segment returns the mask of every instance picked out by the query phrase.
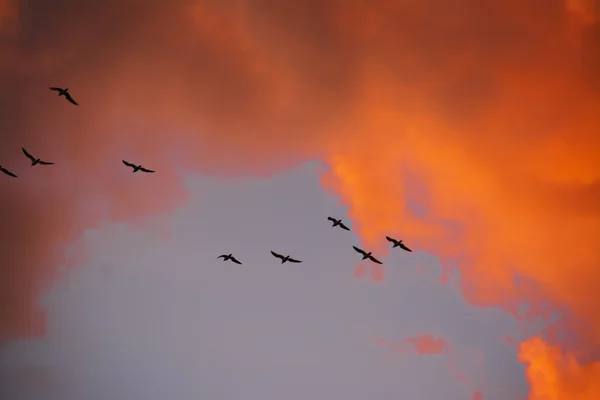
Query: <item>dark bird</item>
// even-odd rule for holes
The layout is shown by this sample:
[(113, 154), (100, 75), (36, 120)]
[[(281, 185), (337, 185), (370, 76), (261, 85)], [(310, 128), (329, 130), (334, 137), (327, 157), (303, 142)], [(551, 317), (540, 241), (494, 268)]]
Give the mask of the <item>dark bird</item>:
[(355, 246), (352, 246), (357, 252), (363, 255), (363, 256), (362, 260), (369, 259), (373, 262), (380, 264), (382, 264), (382, 262), (381, 262), (372, 256), (372, 252), (370, 252), (368, 253), (361, 249)]
[(128, 162), (124, 160), (121, 161), (127, 166), (133, 168), (132, 174), (138, 171), (140, 171), (148, 173), (153, 173), (156, 171), (145, 169), (147, 168), (143, 168), (142, 165), (136, 165)]
[(349, 231), (351, 229), (344, 225), (341, 219), (336, 220), (335, 218), (329, 217), (327, 219), (333, 222), (332, 228), (338, 226), (343, 229)]
[(35, 166), (36, 164), (45, 165), (51, 165), (55, 164), (53, 162), (49, 162), (43, 161), (39, 158), (37, 158), (33, 157), (30, 153), (29, 154), (25, 148), (22, 148), (22, 150), (26, 157), (30, 159), (32, 163), (31, 166)]
[(243, 264), (240, 262), (230, 253), (229, 255), (222, 255), (216, 258), (218, 259), (223, 257), (223, 262), (230, 260), (235, 263), (241, 265)]
[(18, 176), (14, 174), (0, 165), (0, 171), (1, 171), (5, 174), (16, 178)]
[(394, 243), (393, 248), (398, 247), (399, 247), (406, 251), (411, 252), (413, 251), (407, 247), (402, 243), (404, 241), (400, 240), (397, 240), (388, 236), (386, 236), (386, 239), (391, 242)]
[(67, 100), (73, 104), (76, 105), (78, 105), (78, 103), (73, 99), (68, 91), (70, 89), (66, 88), (64, 89), (56, 87), (50, 87), (50, 90), (56, 91), (60, 92), (58, 94), (58, 96), (65, 96), (66, 100)]
[(294, 263), (301, 263), (302, 261), (291, 258), (289, 255), (285, 257), (272, 251), (271, 252), (273, 256), (282, 260), (282, 264), (286, 262), (287, 261)]

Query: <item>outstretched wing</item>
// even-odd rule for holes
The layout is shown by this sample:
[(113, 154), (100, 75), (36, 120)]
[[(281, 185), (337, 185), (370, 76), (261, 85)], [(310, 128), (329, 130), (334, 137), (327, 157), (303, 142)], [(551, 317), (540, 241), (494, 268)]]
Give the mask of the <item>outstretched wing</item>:
[(378, 264), (382, 264), (382, 262), (381, 262), (374, 257), (373, 256), (369, 256), (369, 259), (373, 262), (377, 263)]
[(366, 255), (366, 252), (359, 248), (355, 246), (351, 246), (355, 249), (354, 250), (363, 255)]
[(66, 93), (65, 96), (68, 101), (75, 105), (78, 105), (78, 103), (73, 99), (69, 93)]
[(39, 161), (39, 164), (44, 165), (52, 165), (55, 163), (53, 162)]
[(386, 239), (390, 242), (395, 243), (398, 242), (394, 239), (388, 236), (386, 236)]
[(273, 251), (271, 251), (271, 254), (275, 257), (283, 260), (285, 257), (281, 255), (276, 253)]
[(302, 261), (290, 258), (289, 257), (288, 261), (294, 263), (301, 263)]
[(400, 243), (399, 246), (403, 249), (409, 252), (411, 252), (413, 251), (404, 245), (405, 244)]
[(350, 228), (349, 228), (342, 223), (340, 222), (339, 226), (343, 229), (349, 231), (350, 231)]
[(126, 165), (126, 166), (134, 168), (136, 167), (135, 165), (124, 160), (121, 161)]
[(331, 217), (327, 217), (327, 219), (335, 223), (337, 221), (335, 219)]
[(241, 265), (242, 263), (238, 261), (235, 257), (234, 258), (233, 256), (229, 259), (233, 262), (237, 264)]
[(5, 174), (16, 178), (18, 176), (9, 171), (4, 168), (0, 168), (1, 171), (5, 173)]
[(53, 91), (62, 91), (62, 89), (57, 87), (50, 87), (49, 89)]
[(216, 258), (218, 259), (223, 258), (227, 258), (226, 257), (225, 255), (221, 255)]
[(156, 171), (151, 170), (141, 167), (140, 170), (147, 173), (153, 173)]
[(35, 158), (29, 153), (27, 151), (23, 146), (22, 149), (22, 150), (26, 157), (30, 159), (31, 161), (35, 161)]

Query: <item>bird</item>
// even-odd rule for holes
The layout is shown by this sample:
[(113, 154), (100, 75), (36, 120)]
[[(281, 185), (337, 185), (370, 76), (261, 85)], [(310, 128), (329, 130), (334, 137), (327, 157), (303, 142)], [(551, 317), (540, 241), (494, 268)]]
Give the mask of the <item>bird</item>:
[(406, 251), (411, 252), (413, 251), (407, 247), (402, 243), (404, 241), (400, 240), (397, 240), (388, 236), (386, 236), (386, 239), (394, 244), (392, 248), (399, 247)]
[(142, 165), (136, 165), (128, 162), (124, 160), (121, 161), (127, 166), (133, 168), (132, 174), (133, 173), (140, 171), (148, 173), (154, 173), (155, 171), (147, 169), (142, 167)]
[(66, 100), (67, 100), (73, 104), (76, 105), (78, 105), (78, 103), (73, 99), (68, 91), (70, 89), (66, 88), (64, 89), (56, 87), (50, 87), (50, 90), (56, 91), (60, 92), (58, 94), (58, 96), (65, 96)]
[(344, 225), (341, 219), (336, 219), (332, 217), (327, 217), (327, 219), (333, 222), (332, 228), (338, 226), (343, 229), (349, 231), (351, 229)]
[(282, 264), (286, 262), (287, 261), (294, 263), (301, 263), (302, 261), (291, 258), (289, 255), (285, 257), (273, 251), (271, 251), (271, 253), (273, 256), (282, 260)]
[(0, 165), (0, 171), (1, 171), (5, 174), (16, 178), (18, 176), (14, 174)]
[(380, 264), (382, 264), (382, 262), (381, 262), (372, 256), (372, 252), (370, 252), (368, 253), (361, 249), (355, 246), (352, 246), (357, 252), (363, 255), (363, 256), (362, 260), (369, 259), (373, 262)]
[(241, 265), (243, 264), (240, 262), (230, 253), (229, 255), (221, 255), (216, 259), (223, 258), (223, 262), (230, 260), (235, 263)]
[(35, 166), (36, 164), (45, 165), (51, 165), (55, 164), (53, 162), (49, 162), (43, 161), (39, 158), (36, 158), (34, 157), (29, 153), (27, 151), (23, 146), (22, 149), (22, 150), (26, 157), (30, 159), (32, 163), (31, 166)]

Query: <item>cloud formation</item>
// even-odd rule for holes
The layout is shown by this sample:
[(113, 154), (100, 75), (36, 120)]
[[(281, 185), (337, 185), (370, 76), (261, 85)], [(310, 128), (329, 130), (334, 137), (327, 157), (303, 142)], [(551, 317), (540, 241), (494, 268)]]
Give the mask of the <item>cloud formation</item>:
[[(510, 306), (527, 300), (534, 312), (543, 301), (564, 313), (560, 325), (543, 340), (534, 339), (521, 345), (523, 356), (538, 373), (530, 375), (533, 400), (548, 392), (546, 373), (563, 373), (581, 382), (599, 381), (593, 356), (600, 346), (597, 292), (600, 285), (600, 90), (600, 7), (597, 1), (408, 0), (398, 1), (331, 0), (288, 3), (274, 0), (184, 1), (133, 0), (86, 2), (58, 0), (46, 5), (23, 0), (0, 2), (0, 81), (4, 89), (0, 96), (0, 161), (21, 176), (16, 180), (0, 180), (0, 250), (5, 257), (0, 284), (2, 340), (43, 330), (43, 318), (36, 305), (36, 296), (61, 262), (62, 246), (104, 217), (138, 224), (146, 215), (173, 210), (186, 196), (180, 177), (182, 171), (265, 175), (307, 159), (322, 158), (331, 166), (322, 183), (348, 203), (355, 226), (366, 245), (383, 248), (382, 236), (388, 233), (403, 237), (416, 248), (438, 254), (448, 267), (459, 260), (464, 295), (473, 304)], [(52, 169), (30, 169), (19, 152), (20, 145), (59, 163)], [(122, 173), (121, 157), (150, 166), (159, 171), (151, 180)], [(68, 86), (82, 106), (75, 108), (47, 91), (47, 85)], [(547, 367), (533, 362), (551, 353)], [(424, 211), (416, 214), (408, 203), (422, 204)], [(563, 369), (570, 363), (583, 363), (579, 368)], [(515, 284), (514, 275), (520, 275), (526, 283)]]

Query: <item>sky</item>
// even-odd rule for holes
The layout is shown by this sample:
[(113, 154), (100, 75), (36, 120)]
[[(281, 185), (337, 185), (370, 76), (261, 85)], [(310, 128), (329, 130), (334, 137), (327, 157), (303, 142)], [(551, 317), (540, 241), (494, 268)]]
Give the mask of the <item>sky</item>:
[[(19, 392), (34, 379), (51, 396), (183, 397), (206, 390), (223, 398), (314, 395), (359, 398), (395, 395), (421, 399), (597, 399), (600, 395), (600, 320), (596, 313), (600, 260), (600, 2), (593, 0), (321, 1), (283, 2), (272, 0), (173, 1), (129, 0), (39, 2), (0, 0), (0, 163), (20, 177), (0, 179), (2, 278), (0, 282), (0, 347), (3, 374), (16, 398), (41, 396)], [(274, 262), (258, 243), (278, 244), (291, 254), (316, 260), (259, 274)], [(349, 242), (374, 250), (385, 261), (382, 269), (358, 265)], [(236, 252), (255, 260), (242, 267), (214, 264), (215, 252)], [(412, 255), (391, 253), (385, 235), (400, 236), (416, 250)], [(353, 233), (331, 231), (324, 217), (333, 213), (352, 222)], [(119, 161), (125, 158), (157, 169), (153, 176), (132, 175)], [(68, 86), (80, 106), (74, 107), (48, 90), (48, 86)], [(20, 148), (58, 163), (51, 167), (30, 167)], [(297, 312), (281, 317), (284, 303)], [(242, 309), (255, 302), (258, 316)], [(245, 229), (243, 238), (229, 239)]]
[[(48, 319), (47, 332), (42, 338), (12, 340), (2, 350), (5, 399), (106, 399), (289, 398), (390, 399), (471, 399), (478, 390), (491, 399), (517, 398), (527, 390), (523, 367), (516, 358), (516, 350), (503, 343), (500, 332), (518, 332), (515, 320), (506, 311), (469, 308), (455, 286), (440, 284), (441, 267), (434, 256), (417, 251), (409, 256), (398, 251), (385, 258), (386, 281), (377, 282), (367, 274), (357, 279), (353, 273), (361, 257), (350, 248), (361, 241), (355, 234), (331, 227), (326, 215), (342, 215), (348, 210), (321, 189), (313, 162), (266, 180), (239, 178), (227, 180), (194, 176), (184, 179), (191, 196), (175, 213), (151, 218), (146, 227), (135, 229), (120, 223), (108, 223), (84, 233), (67, 251), (72, 266), (39, 299)], [(282, 264), (269, 253), (270, 249), (302, 259), (303, 264)], [(219, 254), (231, 252), (244, 264), (240, 266), (215, 259)], [(487, 381), (486, 374), (497, 376), (493, 382)], [(134, 176), (144, 181), (154, 176)]]

